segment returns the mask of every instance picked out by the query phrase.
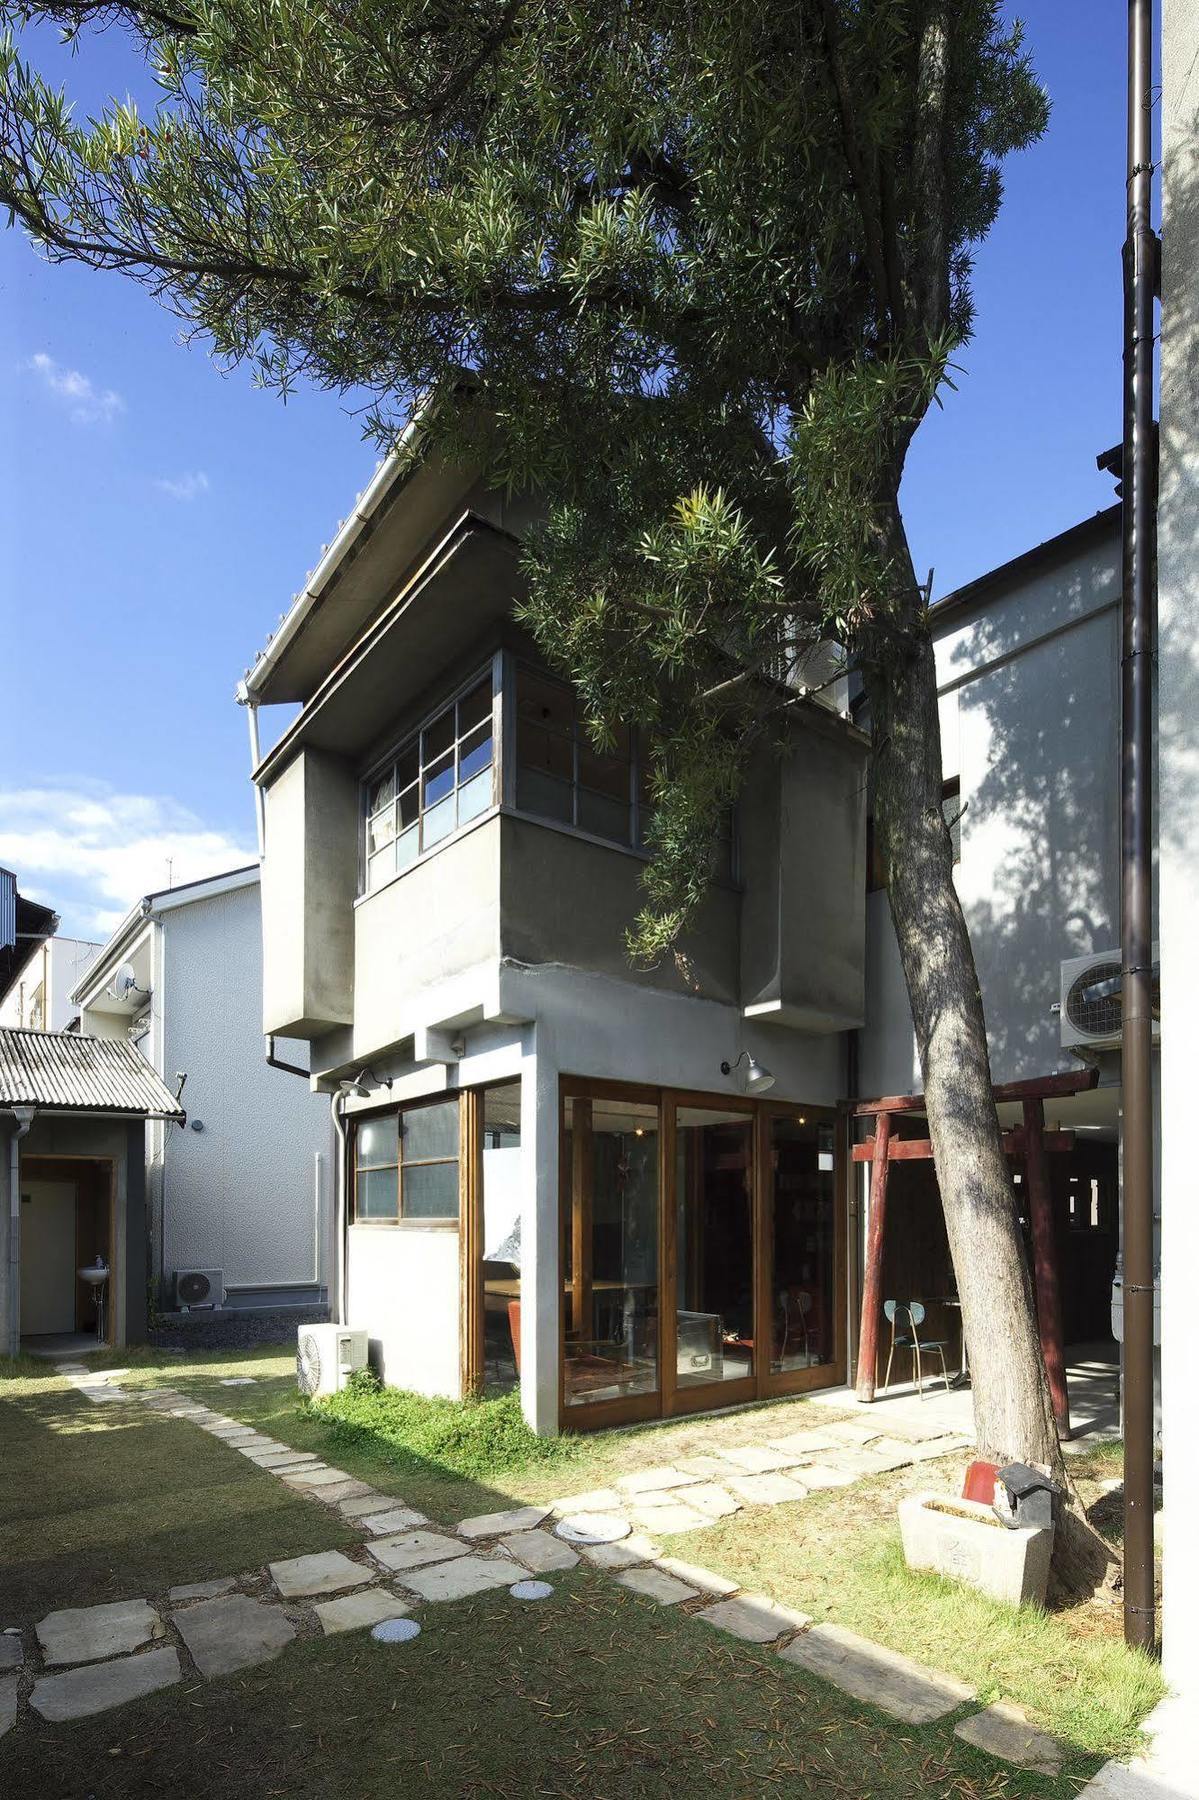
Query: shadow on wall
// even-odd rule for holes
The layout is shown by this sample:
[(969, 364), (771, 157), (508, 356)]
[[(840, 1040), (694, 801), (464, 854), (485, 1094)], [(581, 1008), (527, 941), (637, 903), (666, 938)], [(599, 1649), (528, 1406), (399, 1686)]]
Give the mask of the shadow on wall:
[[(1061, 1046), (1057, 1003), (1061, 960), (1109, 947), (1119, 938), (1119, 611), (1109, 603), (1119, 590), (1119, 524), (1081, 557), (1039, 579), (1035, 595), (992, 606), (968, 626), (950, 656), (949, 675), (984, 670), (958, 689), (962, 793), (967, 805), (962, 821), (963, 858), (957, 877), (984, 996), (995, 1080), (1010, 1080), (1077, 1066)], [(1035, 639), (1068, 623), (1068, 628), (1038, 644)]]

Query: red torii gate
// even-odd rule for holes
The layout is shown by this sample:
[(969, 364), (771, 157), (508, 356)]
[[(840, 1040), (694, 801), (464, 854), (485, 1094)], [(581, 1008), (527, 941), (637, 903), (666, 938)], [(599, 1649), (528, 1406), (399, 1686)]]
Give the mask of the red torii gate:
[[(1023, 1159), (1026, 1172), (1034, 1256), (1034, 1271), (1039, 1332), (1057, 1425), (1063, 1436), (1070, 1431), (1059, 1283), (1046, 1155), (1073, 1148), (1074, 1132), (1045, 1130), (1044, 1100), (1067, 1097), (1095, 1088), (1099, 1071), (1093, 1068), (994, 1086), (995, 1103), (1020, 1103), (1023, 1110), (1023, 1125), (1003, 1130), (1004, 1152)], [(892, 1134), (893, 1121), (897, 1115), (922, 1115), (925, 1110), (924, 1095), (907, 1095), (850, 1104), (851, 1116), (873, 1116), (876, 1121), (874, 1136), (852, 1146), (853, 1161), (872, 1163), (870, 1206), (855, 1395), (860, 1402), (871, 1403), (875, 1395), (878, 1340), (882, 1303), (882, 1274), (889, 1168), (893, 1161), (932, 1159), (932, 1143), (926, 1139), (903, 1139)]]

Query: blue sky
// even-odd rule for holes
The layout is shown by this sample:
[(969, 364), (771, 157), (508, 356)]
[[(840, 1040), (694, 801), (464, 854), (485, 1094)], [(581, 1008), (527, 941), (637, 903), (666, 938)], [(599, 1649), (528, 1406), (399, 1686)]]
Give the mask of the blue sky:
[[(245, 721), (232, 699), (234, 684), (373, 470), (376, 455), (336, 396), (307, 392), (284, 404), (252, 387), (247, 373), (219, 374), (201, 346), (178, 343), (178, 323), (128, 280), (71, 266), (47, 267), (15, 232), (0, 240), (0, 461), (5, 546), (0, 609), (9, 661), (0, 711), (0, 863), (17, 869), (25, 891), (58, 907), (67, 931), (104, 936), (142, 892), (249, 860), (255, 846)], [(1124, 9), (1083, 0), (1030, 0), (1018, 8), (1055, 111), (1046, 140), (1009, 166), (1004, 211), (976, 263), (976, 340), (960, 358), (959, 388), (923, 425), (910, 457), (903, 501), (919, 573), (935, 566), (936, 597), (1112, 502), (1113, 488), (1093, 459), (1120, 436), (1120, 247), (1123, 234)], [(140, 76), (116, 32), (72, 58), (44, 33), (30, 40), (38, 64), (64, 81), (85, 113)]]

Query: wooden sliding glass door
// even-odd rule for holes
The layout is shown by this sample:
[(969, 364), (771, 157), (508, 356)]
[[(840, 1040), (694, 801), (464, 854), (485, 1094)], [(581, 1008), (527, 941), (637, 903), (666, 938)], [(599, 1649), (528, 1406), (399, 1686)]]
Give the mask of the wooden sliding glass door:
[(564, 1080), (561, 1127), (561, 1418), (575, 1429), (698, 1411), (834, 1383), (844, 1377), (844, 1218), (833, 1112), (690, 1093)]

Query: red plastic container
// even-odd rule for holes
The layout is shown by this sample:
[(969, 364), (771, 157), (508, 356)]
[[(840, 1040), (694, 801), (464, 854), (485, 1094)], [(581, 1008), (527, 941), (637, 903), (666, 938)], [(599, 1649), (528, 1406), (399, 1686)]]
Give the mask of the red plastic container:
[(969, 1465), (965, 1477), (962, 1494), (963, 1499), (989, 1505), (994, 1504), (995, 1483), (998, 1473), (998, 1465), (986, 1461), (976, 1460)]

